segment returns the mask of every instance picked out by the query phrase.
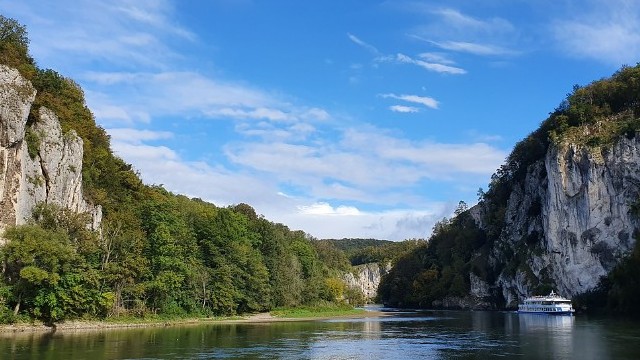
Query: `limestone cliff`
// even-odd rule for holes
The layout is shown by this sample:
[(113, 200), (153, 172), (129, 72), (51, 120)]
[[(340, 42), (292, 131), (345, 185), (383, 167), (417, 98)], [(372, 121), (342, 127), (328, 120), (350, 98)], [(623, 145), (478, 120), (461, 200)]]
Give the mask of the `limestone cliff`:
[[(629, 253), (635, 244), (633, 234), (639, 227), (638, 219), (630, 213), (630, 207), (640, 196), (640, 136), (623, 136), (612, 145), (597, 147), (580, 146), (566, 143), (549, 147), (545, 157), (529, 167), (525, 179), (514, 187), (509, 197), (505, 214), (505, 226), (500, 237), (489, 258), (492, 267), (502, 269), (493, 283), (486, 283), (475, 286), (484, 289), (492, 288), (501, 293), (507, 307), (515, 306), (520, 299), (533, 293), (539, 284), (547, 284), (564, 296), (570, 297), (592, 289), (596, 286), (601, 276), (606, 275), (624, 255)], [(482, 228), (483, 203), (471, 211)]]
[(377, 296), (377, 292), (381, 279), (384, 274), (388, 273), (391, 267), (390, 263), (383, 265), (376, 263), (370, 263), (354, 266), (353, 272), (344, 275), (344, 280), (347, 286), (360, 289), (364, 295), (367, 301), (371, 301)]
[(27, 126), (27, 121), (36, 92), (32, 85), (19, 74), (17, 70), (0, 65), (0, 232), (8, 226), (23, 224), (31, 217), (34, 206), (41, 202), (55, 204), (79, 212), (90, 213), (92, 218), (91, 228), (98, 229), (102, 215), (100, 206), (93, 206), (84, 199), (82, 191), (82, 171), (83, 143), (73, 130), (63, 135), (58, 119), (55, 114), (44, 107), (40, 108), (34, 124)]

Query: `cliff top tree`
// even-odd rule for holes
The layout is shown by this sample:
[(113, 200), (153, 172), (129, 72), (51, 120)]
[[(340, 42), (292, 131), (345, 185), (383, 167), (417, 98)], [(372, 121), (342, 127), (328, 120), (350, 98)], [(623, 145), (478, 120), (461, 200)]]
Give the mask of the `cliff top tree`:
[(28, 79), (32, 79), (35, 74), (35, 63), (28, 53), (28, 49), (29, 41), (26, 27), (17, 22), (16, 20), (0, 15), (0, 63), (16, 68)]

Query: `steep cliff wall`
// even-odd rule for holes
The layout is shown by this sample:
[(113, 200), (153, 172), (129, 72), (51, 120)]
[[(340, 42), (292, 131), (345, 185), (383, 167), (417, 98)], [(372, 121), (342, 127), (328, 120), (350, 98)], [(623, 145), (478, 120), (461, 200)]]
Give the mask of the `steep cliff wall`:
[[(568, 297), (593, 289), (601, 277), (605, 275), (616, 265), (620, 258), (629, 253), (635, 244), (633, 234), (640, 227), (640, 223), (630, 212), (630, 206), (638, 200), (640, 192), (640, 138), (636, 136), (630, 139), (623, 136), (611, 146), (591, 147), (566, 144), (550, 147), (544, 159), (530, 166), (524, 181), (518, 184), (512, 189), (505, 214), (505, 227), (489, 258), (490, 264), (497, 269), (502, 269), (494, 283), (481, 285), (487, 288), (491, 287), (501, 291), (507, 306), (514, 306), (520, 299), (533, 293), (543, 284)], [(482, 228), (482, 205), (472, 211)]]
[(90, 204), (83, 198), (82, 187), (82, 173), (83, 141), (72, 131), (66, 134), (62, 134), (59, 121), (53, 112), (45, 108), (40, 108), (34, 124), (27, 126), (27, 119), (37, 92), (32, 85), (19, 74), (17, 70), (0, 65), (0, 232), (8, 226), (23, 224), (31, 217), (34, 206), (41, 202), (55, 204), (79, 212), (86, 212), (92, 215), (91, 227), (97, 229), (102, 218), (101, 208)]
[(391, 265), (389, 264), (383, 265), (376, 263), (370, 263), (354, 266), (354, 273), (348, 273), (344, 275), (344, 280), (347, 285), (361, 290), (367, 300), (368, 301), (373, 300), (377, 295), (378, 287), (383, 275), (389, 272)]

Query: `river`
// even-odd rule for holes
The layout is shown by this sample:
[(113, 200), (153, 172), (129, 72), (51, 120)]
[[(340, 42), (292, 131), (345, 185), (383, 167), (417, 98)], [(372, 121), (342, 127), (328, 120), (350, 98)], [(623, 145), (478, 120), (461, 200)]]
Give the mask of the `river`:
[(205, 324), (157, 328), (96, 330), (75, 332), (0, 334), (0, 359), (89, 359), (284, 359), (494, 359), (640, 359), (640, 323), (619, 319), (572, 316), (522, 315), (513, 312), (455, 311), (441, 311), (403, 312), (397, 311), (388, 316), (367, 318), (245, 324)]

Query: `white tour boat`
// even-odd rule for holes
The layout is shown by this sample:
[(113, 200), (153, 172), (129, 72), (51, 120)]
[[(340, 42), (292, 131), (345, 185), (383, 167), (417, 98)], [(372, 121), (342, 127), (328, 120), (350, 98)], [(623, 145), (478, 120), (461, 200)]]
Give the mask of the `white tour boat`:
[(570, 315), (574, 313), (574, 310), (572, 306), (571, 300), (562, 297), (558, 295), (553, 291), (548, 296), (535, 296), (526, 298), (522, 304), (519, 304), (518, 309), (518, 313), (534, 313), (545, 314), (566, 315)]

